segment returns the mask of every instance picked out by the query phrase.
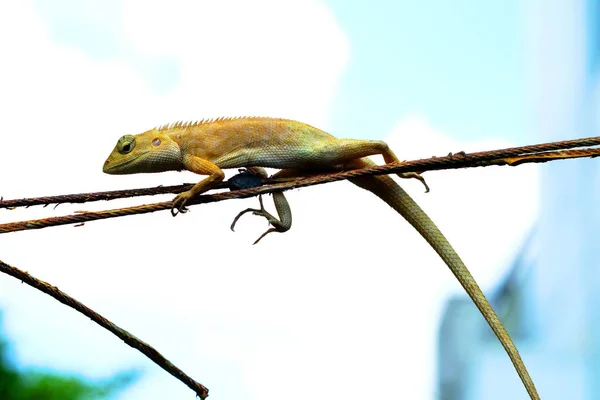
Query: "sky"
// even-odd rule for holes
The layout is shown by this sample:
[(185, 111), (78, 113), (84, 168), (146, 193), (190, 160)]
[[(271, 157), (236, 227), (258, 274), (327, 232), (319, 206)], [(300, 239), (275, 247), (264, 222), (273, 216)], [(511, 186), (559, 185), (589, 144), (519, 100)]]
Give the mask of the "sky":
[(525, 58), (525, 40), (524, 5), (518, 1), (489, 2), (429, 0), (425, 2), (376, 0), (368, 2), (353, 2), (351, 7), (344, 0), (328, 0), (331, 6), (352, 45), (350, 60), (340, 80), (340, 88), (333, 103), (332, 123), (344, 126), (343, 131), (351, 130), (353, 136), (369, 136), (378, 131), (389, 131), (398, 115), (423, 111), (431, 123), (451, 132), (455, 138), (467, 139), (497, 136), (519, 141), (525, 138), (530, 125), (528, 117), (530, 101)]
[[(72, 1), (0, 3), (0, 50), (5, 61), (0, 65), (0, 138), (0, 195), (9, 198), (122, 189), (199, 181), (199, 177), (187, 172), (123, 176), (102, 175), (101, 166), (120, 136), (174, 121), (238, 115), (265, 115), (302, 120), (339, 136), (386, 140), (402, 160), (532, 143), (526, 104), (525, 61), (520, 44), (522, 13), (516, 0), (502, 4), (462, 2), (450, 9), (443, 1), (414, 2), (269, 1), (161, 2), (124, 1), (83, 2)], [(445, 299), (462, 290), (438, 257), (409, 225), (376, 197), (345, 182), (292, 191), (288, 195), (294, 214), (294, 227), (286, 234), (271, 234), (254, 247), (250, 244), (266, 229), (264, 221), (248, 216), (239, 222), (235, 233), (228, 230), (232, 219), (241, 209), (256, 205), (256, 199), (198, 206), (174, 219), (168, 212), (1, 235), (0, 259), (53, 284), (147, 342), (210, 390), (210, 398), (281, 399), (310, 398), (435, 398), (436, 334)], [(432, 192), (425, 195), (419, 182), (402, 182), (447, 236), (486, 292), (492, 291), (536, 219), (538, 170), (528, 167), (426, 173)], [(101, 378), (124, 368), (140, 368), (146, 374), (119, 399), (192, 398), (191, 390), (78, 313), (7, 276), (0, 276), (0, 303), (7, 332), (14, 341), (14, 359), (19, 363)], [(167, 200), (171, 195), (150, 198), (21, 210), (0, 210), (0, 221), (6, 222)], [(517, 198), (507, 196), (507, 187), (522, 194)]]

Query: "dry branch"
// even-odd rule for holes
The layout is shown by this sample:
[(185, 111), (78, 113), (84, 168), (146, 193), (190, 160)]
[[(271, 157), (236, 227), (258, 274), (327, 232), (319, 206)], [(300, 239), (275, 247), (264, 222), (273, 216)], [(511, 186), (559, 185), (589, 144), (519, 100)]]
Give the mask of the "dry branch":
[(191, 378), (164, 357), (156, 350), (152, 347), (84, 305), (80, 302), (60, 290), (56, 287), (44, 281), (38, 279), (26, 272), (0, 261), (0, 271), (5, 273), (49, 295), (58, 301), (72, 308), (86, 316), (121, 339), (130, 346), (138, 350), (166, 371), (182, 382), (195, 392), (203, 400), (208, 396), (208, 389), (204, 386)]

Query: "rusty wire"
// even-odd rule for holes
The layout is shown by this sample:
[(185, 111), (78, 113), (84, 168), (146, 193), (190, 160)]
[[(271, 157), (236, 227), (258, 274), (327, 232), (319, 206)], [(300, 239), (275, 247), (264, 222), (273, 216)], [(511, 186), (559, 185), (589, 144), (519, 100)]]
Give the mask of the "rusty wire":
[(208, 396), (208, 389), (190, 377), (164, 357), (154, 348), (118, 326), (59, 289), (55, 286), (34, 277), (28, 273), (10, 265), (0, 261), (0, 271), (9, 275), (49, 295), (58, 301), (72, 308), (86, 316), (121, 339), (130, 346), (138, 350), (162, 368), (191, 389), (203, 400)]
[(108, 200), (140, 196), (164, 194), (169, 193), (179, 193), (188, 190), (193, 185), (189, 184), (181, 184), (183, 185), (161, 186), (151, 188), (129, 189), (123, 190), (88, 193), (73, 194), (53, 196), (47, 196), (8, 200), (4, 200), (0, 199), (0, 208), (13, 209), (19, 207), (27, 207), (39, 205), (59, 204), (68, 203), (82, 203), (103, 200)]
[[(367, 168), (360, 173), (351, 177), (406, 172), (423, 172), (437, 170), (478, 167), (493, 165), (509, 165), (514, 166), (525, 163), (538, 162), (545, 162), (551, 160), (599, 156), (598, 149), (586, 149), (567, 151), (556, 151), (579, 147), (586, 147), (600, 145), (600, 137), (587, 138), (547, 143), (466, 154), (461, 152), (453, 155), (410, 161)], [(171, 193), (175, 194), (191, 189), (192, 183), (179, 185), (100, 192), (39, 197), (9, 200), (0, 199), (0, 209), (5, 208), (27, 207), (37, 205), (41, 205), (69, 203), (78, 203)], [(294, 181), (287, 178), (261, 178), (262, 185)], [(230, 188), (229, 182), (221, 182), (215, 189)], [(294, 188), (278, 187), (277, 191)], [(341, 177), (332, 181), (347, 179), (343, 174)], [(329, 181), (308, 184), (324, 183)]]
[[(264, 194), (370, 175), (377, 175), (408, 172), (479, 167), (494, 165), (510, 165), (515, 166), (527, 163), (538, 163), (552, 160), (600, 156), (600, 148), (592, 148), (573, 150), (560, 150), (569, 148), (596, 145), (600, 144), (600, 137), (564, 141), (467, 154), (463, 153), (439, 157), (389, 164), (354, 170), (312, 176), (305, 178), (282, 182), (254, 188), (200, 196), (190, 201), (189, 205), (202, 204), (237, 198), (246, 198)], [(170, 209), (172, 205), (171, 201), (162, 202), (96, 212), (79, 212), (72, 215), (0, 224), (0, 234), (4, 233), (70, 224), (79, 224), (90, 221), (158, 211)], [(54, 202), (76, 200), (76, 202), (114, 199), (115, 198), (183, 191), (189, 186), (183, 185), (162, 187), (51, 197), (23, 199), (23, 205), (29, 206), (34, 201)], [(7, 204), (15, 205), (17, 201), (9, 200), (0, 203), (0, 208)], [(275, 179), (265, 179), (264, 183), (279, 182)], [(227, 187), (226, 183), (220, 187)]]

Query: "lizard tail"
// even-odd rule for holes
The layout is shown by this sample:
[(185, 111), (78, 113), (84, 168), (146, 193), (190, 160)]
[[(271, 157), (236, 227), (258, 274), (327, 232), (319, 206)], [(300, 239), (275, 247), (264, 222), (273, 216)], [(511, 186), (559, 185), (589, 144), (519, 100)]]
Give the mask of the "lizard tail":
[[(472, 275), (451, 245), (435, 224), (412, 198), (390, 177), (386, 175), (372, 176), (350, 179), (352, 183), (375, 194), (393, 208), (412, 225), (440, 256), (458, 280), (482, 314), (508, 354), (531, 399), (536, 400), (540, 399), (534, 384), (514, 343)], [(362, 158), (358, 167), (365, 167), (375, 164), (371, 160)]]

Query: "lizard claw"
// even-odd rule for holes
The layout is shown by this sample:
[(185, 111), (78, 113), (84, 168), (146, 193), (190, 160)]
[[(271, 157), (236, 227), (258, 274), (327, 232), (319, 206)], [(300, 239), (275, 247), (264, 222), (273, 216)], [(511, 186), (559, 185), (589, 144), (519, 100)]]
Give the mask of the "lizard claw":
[(405, 173), (399, 173), (398, 176), (404, 179), (406, 179), (413, 178), (418, 180), (424, 185), (425, 189), (425, 193), (429, 193), (430, 189), (423, 176), (420, 174), (416, 172), (407, 172)]
[(261, 216), (267, 219), (268, 222), (273, 226), (263, 233), (252, 245), (256, 244), (263, 238), (268, 234), (272, 232), (282, 231), (276, 227), (281, 223), (277, 219), (270, 214), (264, 207), (262, 199), (262, 195), (259, 195), (260, 209), (249, 208), (242, 211), (235, 217), (230, 227), (232, 231), (234, 231), (234, 227), (241, 216), (251, 211), (253, 215)]
[(253, 241), (253, 245), (257, 244), (258, 242), (268, 234), (272, 232), (276, 232), (278, 230), (274, 227), (269, 229), (265, 232), (254, 242)]
[(176, 196), (172, 202), (172, 204), (171, 213), (173, 217), (177, 216), (180, 213), (186, 213), (189, 211), (186, 205), (189, 200), (192, 196), (187, 192), (183, 192)]
[(182, 214), (187, 213), (189, 210), (184, 206), (178, 208), (178, 207), (173, 206), (171, 209), (171, 213), (173, 217), (174, 217), (181, 213)]
[(240, 217), (245, 214), (249, 212), (254, 212), (259, 211), (261, 210), (250, 208), (249, 208), (240, 212), (234, 219), (230, 227), (231, 230), (234, 231), (235, 226)]
[(254, 216), (255, 215), (264, 216), (268, 219), (268, 218), (265, 214), (265, 213), (270, 215), (264, 208), (263, 202), (262, 199), (262, 195), (259, 195), (259, 197), (260, 209), (248, 208), (240, 212), (234, 219), (230, 227), (231, 230), (234, 231), (235, 226), (241, 216), (249, 212), (252, 212)]

